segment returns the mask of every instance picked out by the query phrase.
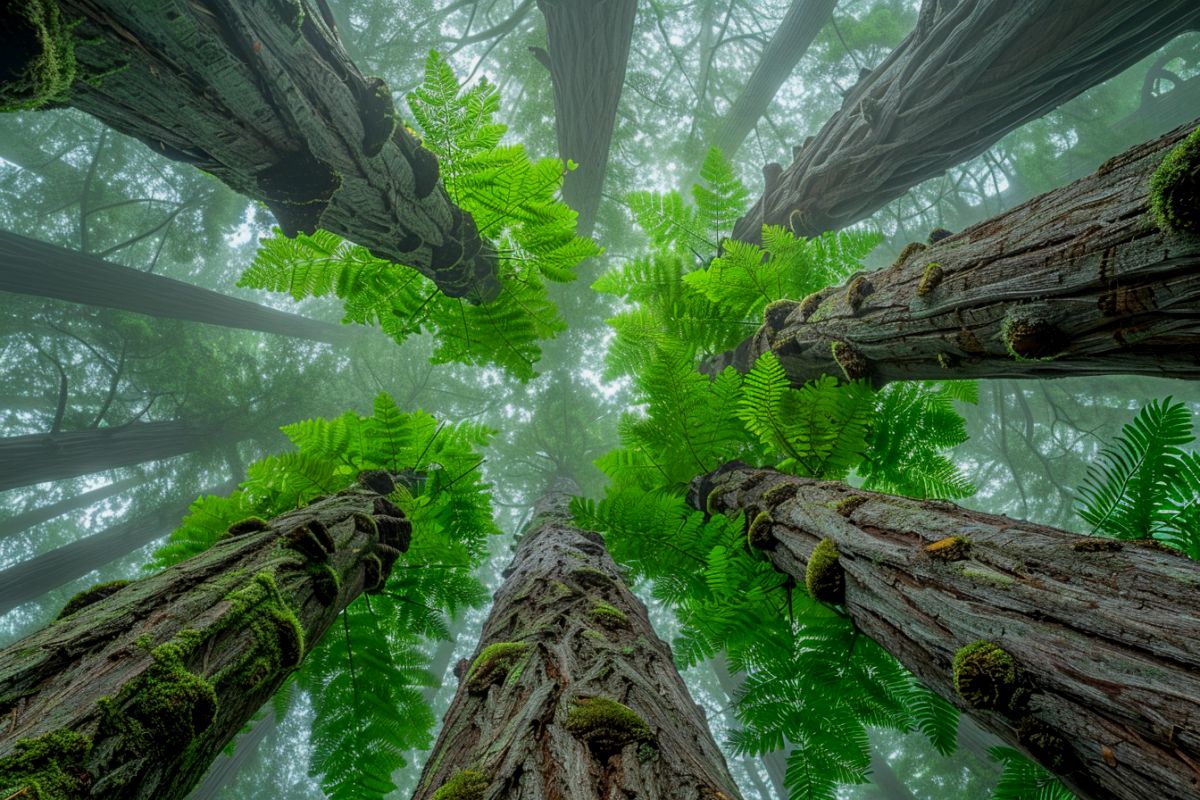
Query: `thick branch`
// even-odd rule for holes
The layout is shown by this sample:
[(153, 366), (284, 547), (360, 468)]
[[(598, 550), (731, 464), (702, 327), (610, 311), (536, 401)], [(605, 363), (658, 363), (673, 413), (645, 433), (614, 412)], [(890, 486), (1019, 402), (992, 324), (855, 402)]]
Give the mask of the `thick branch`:
[[(845, 484), (799, 478), (734, 462), (692, 482), (689, 503), (714, 513), (745, 513), (773, 566), (808, 586), (817, 598), (842, 604), (855, 625), (889, 651), (933, 690), (973, 715), (982, 726), (1041, 761), (1083, 798), (1186, 800), (1200, 792), (1200, 593), (1200, 564), (1154, 543), (1105, 540), (964, 509), (942, 501), (919, 501), (861, 491)], [(1020, 676), (983, 669), (995, 683), (980, 680), (970, 644), (987, 641), (993, 667), (1010, 659)], [(819, 542), (827, 558), (812, 557)]]
[(1008, 132), (1044, 114), (1158, 49), (1173, 37), (1200, 24), (1200, 6), (1190, 0), (1149, 0), (1133, 3), (1117, 0), (1024, 0), (1017, 6), (1006, 0), (959, 2), (925, 0), (915, 30), (873, 71), (856, 84), (839, 110), (804, 148), (775, 185), (735, 227), (733, 238), (756, 243), (763, 224), (790, 225), (797, 234), (811, 235), (844, 227), (868, 216), (912, 187), (982, 152)]
[(800, 302), (783, 301), (768, 308), (762, 329), (735, 349), (707, 360), (704, 369), (712, 374), (729, 365), (746, 372), (763, 352), (775, 351), (795, 385), (824, 373), (869, 378), (878, 383), (902, 379), (1029, 378), (1109, 374), (1142, 374), (1196, 379), (1200, 372), (1200, 235), (1162, 231), (1150, 216), (1150, 178), (1164, 157), (1196, 123), (1134, 148), (1102, 165), (1095, 174), (1036, 198), (925, 249), (911, 245), (892, 267), (853, 278), (843, 286), (827, 289)]

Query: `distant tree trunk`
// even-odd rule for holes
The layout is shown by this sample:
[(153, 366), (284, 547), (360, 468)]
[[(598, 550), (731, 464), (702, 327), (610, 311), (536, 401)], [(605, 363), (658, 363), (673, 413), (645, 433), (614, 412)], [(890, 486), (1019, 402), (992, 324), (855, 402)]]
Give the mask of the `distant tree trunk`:
[(125, 586), (0, 652), (0, 796), (86, 798), (101, 800), (172, 800), (185, 797), (211, 762), (311, 650), (342, 609), (360, 593), (381, 586), (402, 542), (378, 532), (403, 529), (401, 525), (377, 526), (364, 520), (374, 513), (377, 494), (357, 488), (272, 519), (267, 529), (225, 538), (209, 550), (156, 575)]
[(722, 119), (713, 142), (728, 158), (732, 158), (746, 138), (766, 112), (772, 100), (790, 76), (833, 13), (837, 0), (793, 0), (787, 12), (770, 40), (764, 48), (755, 67), (738, 96)]
[[(287, 234), (325, 228), (364, 246), (379, 257), (414, 267), (434, 281), (447, 295), (487, 301), (499, 294), (495, 255), (481, 240), (471, 217), (453, 204), (440, 184), (437, 159), (400, 125), (390, 91), (382, 80), (364, 78), (345, 53), (324, 14), (324, 2), (249, 3), (220, 0), (147, 4), (130, 0), (61, 0), (52, 16), (33, 0), (19, 0), (2, 11), (13, 53), (0, 80), (0, 105), (58, 99), (35, 80), (32, 97), (21, 98), (21, 81), (52, 55), (62, 63), (72, 51), (77, 68), (62, 101), (93, 115), (122, 132), (135, 136), (162, 155), (197, 166), (246, 196), (267, 203)], [(28, 18), (48, 20), (49, 29), (40, 35)]]
[(799, 301), (783, 301), (768, 308), (762, 329), (735, 349), (707, 360), (703, 370), (714, 374), (729, 365), (745, 372), (767, 350), (775, 352), (796, 386), (823, 373), (868, 378), (879, 385), (896, 379), (1029, 378), (1116, 374), (1135, 374), (1196, 379), (1200, 372), (1200, 235), (1160, 230), (1150, 214), (1150, 178), (1166, 154), (1188, 134), (1194, 123), (1113, 158), (1090, 177), (1040, 196), (925, 249), (911, 245), (892, 267), (863, 275)]
[[(764, 754), (759, 757), (776, 797), (781, 798), (787, 797), (788, 793), (786, 785), (787, 757), (791, 749), (791, 743), (785, 741), (784, 748)], [(734, 674), (730, 672), (727, 657), (723, 651), (716, 654), (710, 662), (717, 679), (729, 702), (728, 706), (731, 710), (739, 696), (744, 673)], [(736, 720), (731, 713), (729, 718)]]
[(1200, 794), (1200, 670), (1200, 564), (1154, 543), (1106, 540), (964, 509), (942, 501), (920, 501), (861, 491), (846, 484), (805, 479), (733, 462), (692, 482), (688, 503), (715, 513), (744, 513), (768, 539), (764, 554), (776, 568), (806, 585), (817, 599), (843, 606), (854, 625), (885, 648), (931, 689), (973, 715), (981, 725), (1040, 761), (1083, 798), (1187, 800)]
[(567, 0), (537, 0), (546, 21), (548, 44), (548, 65), (553, 83), (559, 153), (564, 162), (571, 158), (579, 167), (564, 177), (563, 200), (578, 213), (578, 234), (589, 237), (594, 226), (603, 188), (616, 114), (623, 87), (638, 0), (590, 0), (586, 3)]
[(358, 331), (280, 311), (198, 287), (184, 282), (119, 265), (84, 253), (0, 230), (0, 291), (57, 299), (75, 303), (124, 310), (156, 317), (191, 321), (339, 344), (350, 342)]
[(788, 225), (798, 234), (811, 235), (844, 227), (865, 218), (915, 185), (982, 152), (1008, 132), (1036, 118), (1145, 57), (1177, 35), (1200, 25), (1200, 5), (1190, 0), (1071, 0), (975, 1), (924, 0), (914, 31), (875, 69), (856, 84), (837, 111), (734, 230), (733, 238), (757, 243), (763, 224)]
[(141, 484), (146, 479), (141, 476), (132, 476), (83, 493), (68, 496), (57, 502), (46, 504), (23, 513), (14, 515), (0, 522), (0, 541), (13, 536), (27, 529), (55, 518), (69, 512), (89, 507), (115, 495)]
[(278, 721), (273, 707), (269, 702), (265, 707), (265, 716), (254, 723), (251, 730), (237, 736), (232, 754), (226, 755), (218, 755), (204, 774), (203, 778), (187, 796), (187, 800), (211, 800), (217, 797), (223, 788), (246, 766), (254, 759), (264, 739), (278, 727)]
[(626, 588), (599, 535), (578, 530), (554, 513), (523, 535), (481, 635), (480, 645), (445, 718), (443, 729), (428, 759), (414, 800), (448, 797), (503, 797), (509, 800), (556, 797), (571, 800), (630, 797), (718, 800), (739, 796), (699, 707), (692, 701), (672, 661), (669, 648), (655, 636), (643, 605)]

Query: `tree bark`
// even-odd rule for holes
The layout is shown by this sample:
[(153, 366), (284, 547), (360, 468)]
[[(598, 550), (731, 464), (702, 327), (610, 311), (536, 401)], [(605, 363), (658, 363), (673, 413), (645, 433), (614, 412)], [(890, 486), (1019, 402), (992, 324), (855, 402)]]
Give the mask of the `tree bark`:
[(1150, 178), (1165, 154), (1197, 124), (1193, 123), (1111, 159), (1092, 175), (1041, 196), (922, 250), (910, 246), (893, 267), (860, 275), (799, 302), (783, 301), (768, 308), (761, 330), (733, 350), (706, 360), (704, 371), (714, 374), (729, 365), (746, 372), (761, 354), (773, 350), (796, 385), (822, 374), (868, 378), (877, 384), (907, 379), (1032, 378), (1114, 374), (1136, 374), (1195, 379), (1200, 371), (1200, 236), (1162, 231), (1150, 216)]
[[(769, 538), (765, 555), (776, 568), (808, 586), (817, 598), (842, 605), (856, 626), (890, 652), (930, 688), (976, 718), (981, 725), (1040, 761), (1083, 798), (1184, 800), (1200, 793), (1200, 565), (1155, 543), (1106, 540), (968, 510), (940, 501), (919, 501), (867, 492), (839, 483), (799, 478), (734, 462), (691, 483), (688, 502), (713, 513), (744, 513)], [(824, 555), (812, 558), (819, 543)]]
[(723, 117), (713, 142), (728, 158), (732, 158), (746, 138), (766, 112), (772, 100), (790, 76), (833, 13), (837, 0), (793, 0), (778, 28), (763, 50), (758, 62), (739, 95)]
[(161, 318), (185, 320), (338, 344), (348, 343), (357, 331), (350, 328), (309, 319), (208, 290), (180, 281), (112, 263), (88, 254), (0, 230), (0, 291), (50, 298), (88, 305), (119, 309)]
[(1007, 133), (1132, 65), (1177, 35), (1200, 25), (1200, 6), (1190, 0), (1147, 0), (1135, 4), (1119, 0), (1025, 0), (1018, 4), (1001, 0), (924, 0), (914, 31), (876, 68), (856, 84), (837, 111), (734, 229), (733, 238), (757, 243), (763, 224), (788, 225), (798, 234), (813, 235), (859, 222), (915, 185), (982, 152)]
[(623, 87), (638, 0), (591, 0), (585, 3), (557, 0), (538, 0), (538, 6), (545, 18), (548, 38), (548, 64), (553, 85), (559, 153), (564, 163), (569, 159), (579, 164), (575, 170), (566, 174), (562, 191), (564, 201), (578, 213), (578, 235), (591, 236), (601, 198), (617, 110)]
[(669, 649), (653, 632), (644, 607), (626, 588), (599, 535), (574, 529), (562, 518), (551, 517), (523, 535), (485, 626), (471, 667), (464, 673), (437, 742), (428, 759), (414, 800), (429, 800), (443, 787), (472, 788), (481, 793), (457, 795), (450, 788), (438, 797), (503, 797), (509, 800), (555, 797), (571, 800), (623, 797), (721, 800), (739, 797), (700, 708), (692, 701), (673, 663)]
[[(499, 293), (495, 254), (481, 240), (471, 216), (454, 205), (438, 180), (438, 160), (401, 125), (388, 88), (380, 78), (364, 78), (344, 51), (319, 4), (301, 0), (261, 3), (174, 0), (149, 6), (136, 0), (62, 0), (59, 5), (60, 26), (46, 39), (57, 45), (72, 41), (76, 77), (62, 100), (141, 140), (163, 156), (196, 165), (244, 195), (268, 204), (286, 234), (325, 228), (368, 248), (376, 256), (413, 267), (433, 280), (446, 295), (488, 301)], [(19, 0), (4, 21), (13, 23), (14, 50), (38, 58), (45, 42), (17, 23), (32, 0)]]
[(144, 482), (145, 478), (139, 475), (123, 479), (83, 493), (70, 495), (55, 503), (50, 503), (10, 517), (0, 522), (0, 541), (18, 534), (27, 529), (55, 518), (69, 512), (89, 507), (110, 497), (135, 487)]
[(400, 530), (401, 524), (378, 526), (371, 521), (377, 495), (364, 489), (352, 489), (272, 519), (265, 529), (225, 538), (206, 552), (150, 577), (126, 586), (0, 652), (0, 797), (47, 796), (53, 785), (56, 797), (125, 800), (173, 800), (185, 797), (223, 747), (278, 688), (352, 599), (381, 585), (403, 541), (378, 531)]

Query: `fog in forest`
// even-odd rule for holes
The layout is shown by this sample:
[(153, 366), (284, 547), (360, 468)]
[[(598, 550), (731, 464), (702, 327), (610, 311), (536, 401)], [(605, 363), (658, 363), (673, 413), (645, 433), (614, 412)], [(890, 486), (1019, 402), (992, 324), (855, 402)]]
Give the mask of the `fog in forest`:
[(0, 466), (0, 797), (309, 800), (658, 797), (694, 800), (1044, 800), (1200, 797), (1200, 449), (1194, 437), (1200, 383), (1200, 5), (1193, 0), (204, 0), (156, 3), (8, 0), (0, 14)]

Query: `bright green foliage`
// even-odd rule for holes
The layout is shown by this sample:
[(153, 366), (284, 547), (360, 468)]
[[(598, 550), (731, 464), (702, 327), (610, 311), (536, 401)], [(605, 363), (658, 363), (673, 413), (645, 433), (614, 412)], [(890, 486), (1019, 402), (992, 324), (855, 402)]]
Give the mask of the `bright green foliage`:
[(1133, 421), (1125, 426), (1113, 445), (1102, 450), (1088, 471), (1084, 484), (1079, 488), (1078, 513), (1092, 528), (1092, 533), (1124, 539), (1154, 538), (1186, 552), (1192, 558), (1200, 559), (1200, 451), (1185, 452), (1181, 447), (1195, 442), (1190, 409), (1182, 403), (1174, 403), (1169, 398), (1152, 401), (1141, 409)]
[(62, 14), (57, 3), (46, 0), (10, 0), (10, 7), (4, 9), (2, 21), (6, 31), (6, 48), (12, 48), (11, 60), (27, 54), (28, 60), (23, 64), (5, 64), (6, 74), (0, 92), (0, 112), (38, 108), (65, 93), (73, 83), (76, 71), (72, 25)]
[(992, 800), (1074, 800), (1075, 795), (1064, 787), (1054, 775), (1016, 750), (1008, 747), (993, 747), (988, 750), (992, 758), (1004, 764), (1004, 770), (992, 796)]
[(377, 258), (368, 251), (325, 231), (290, 239), (279, 234), (263, 243), (254, 263), (243, 275), (239, 285), (290, 293), (295, 299), (333, 294), (345, 301), (345, 322), (379, 326), (398, 342), (424, 329), (435, 334), (434, 363), (456, 362), (503, 367), (522, 380), (532, 379), (540, 351), (537, 342), (563, 331), (566, 325), (547, 296), (544, 281), (571, 281), (577, 264), (602, 252), (593, 241), (575, 236), (575, 212), (555, 198), (565, 170), (558, 159), (531, 160), (522, 146), (499, 143), (507, 127), (492, 120), (500, 105), (497, 88), (482, 80), (470, 88), (462, 88), (443, 58), (432, 52), (427, 60), (424, 82), (407, 98), (426, 147), (438, 156), (442, 182), (453, 201), (472, 215), (481, 236), (496, 248), (503, 291), (495, 301), (479, 305), (442, 295), (430, 280), (409, 268)]

